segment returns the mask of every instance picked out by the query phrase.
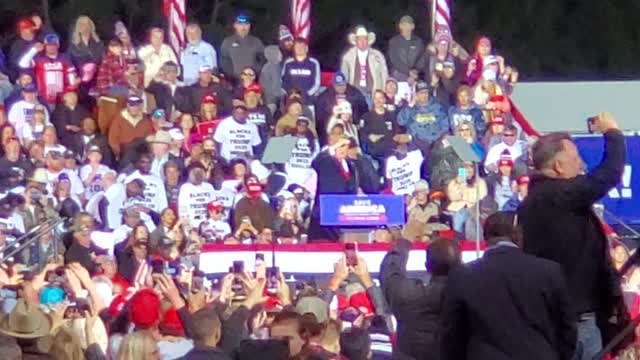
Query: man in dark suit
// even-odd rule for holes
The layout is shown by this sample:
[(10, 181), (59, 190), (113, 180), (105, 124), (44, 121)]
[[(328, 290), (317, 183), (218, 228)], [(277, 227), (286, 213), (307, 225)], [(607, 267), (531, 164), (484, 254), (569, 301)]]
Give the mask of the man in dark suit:
[(397, 339), (393, 354), (393, 359), (437, 360), (441, 359), (439, 348), (440, 316), (442, 309), (442, 297), (450, 270), (460, 264), (460, 254), (455, 243), (446, 239), (437, 239), (431, 242), (427, 251), (426, 267), (431, 279), (427, 282), (410, 278), (407, 274), (406, 269), (411, 243), (405, 239), (398, 239), (381, 264), (380, 274), (381, 288), (392, 313), (398, 321)]
[(542, 137), (533, 147), (532, 154), (534, 165), (537, 171), (531, 178), (529, 193), (519, 208), (518, 213), (524, 232), (524, 251), (531, 254), (560, 263), (564, 272), (571, 297), (572, 310), (576, 315), (579, 333), (579, 347), (583, 348), (583, 359), (590, 359), (602, 349), (602, 344), (614, 334), (602, 333), (604, 326), (615, 313), (620, 314), (615, 327), (620, 328), (627, 321), (618, 277), (614, 272), (608, 253), (608, 245), (599, 220), (592, 210), (592, 205), (618, 184), (623, 173), (626, 155), (624, 137), (612, 116), (607, 113), (602, 113), (594, 118), (594, 129), (604, 135), (605, 153), (600, 165), (583, 176), (584, 166), (575, 146), (568, 134), (554, 133)]
[(482, 258), (452, 271), (444, 293), (441, 346), (443, 360), (475, 359), (482, 360), (539, 360), (572, 359), (577, 339), (575, 316), (571, 311), (567, 289), (561, 267), (557, 263), (525, 254), (520, 247), (520, 236), (514, 225), (518, 219), (514, 212), (499, 212), (486, 219), (484, 237), (488, 246)]
[(314, 160), (311, 165), (316, 172), (319, 180), (316, 195), (315, 204), (313, 208), (308, 232), (310, 241), (329, 241), (336, 242), (340, 239), (341, 233), (337, 227), (322, 226), (320, 220), (320, 196), (329, 194), (348, 195), (353, 195), (357, 194), (359, 185), (357, 183), (356, 171), (353, 164), (347, 157), (350, 141), (345, 137), (339, 139), (326, 151), (320, 152)]

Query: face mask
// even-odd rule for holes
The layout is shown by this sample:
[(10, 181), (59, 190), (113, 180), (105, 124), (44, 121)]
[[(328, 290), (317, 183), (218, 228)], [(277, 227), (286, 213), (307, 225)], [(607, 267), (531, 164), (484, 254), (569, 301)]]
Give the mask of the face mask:
[(34, 127), (34, 132), (38, 132), (39, 133), (43, 132), (44, 128), (44, 125), (42, 124), (36, 124)]

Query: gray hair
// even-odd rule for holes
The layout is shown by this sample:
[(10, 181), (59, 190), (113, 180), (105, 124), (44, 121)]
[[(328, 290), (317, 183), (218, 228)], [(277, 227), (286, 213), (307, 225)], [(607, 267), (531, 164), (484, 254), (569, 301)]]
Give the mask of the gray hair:
[(85, 15), (81, 15), (76, 19), (74, 27), (71, 34), (71, 41), (74, 45), (78, 45), (82, 41), (81, 36), (79, 29), (79, 23), (84, 20), (87, 21), (91, 30), (91, 38), (96, 42), (100, 42), (99, 36), (97, 35), (96, 28), (95, 24), (91, 18)]
[(541, 137), (533, 146), (532, 151), (532, 158), (534, 166), (536, 170), (541, 170), (547, 167), (552, 159), (559, 153), (564, 150), (564, 140), (572, 141), (571, 136), (565, 132), (554, 132)]

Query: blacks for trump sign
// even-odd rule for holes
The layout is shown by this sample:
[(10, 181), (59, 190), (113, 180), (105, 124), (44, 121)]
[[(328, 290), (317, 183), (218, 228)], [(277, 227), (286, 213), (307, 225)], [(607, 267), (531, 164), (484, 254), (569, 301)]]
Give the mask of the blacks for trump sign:
[(330, 226), (369, 226), (392, 225), (401, 225), (405, 223), (404, 199), (402, 196), (386, 195), (320, 195), (320, 205), (321, 213), (320, 215), (321, 225)]

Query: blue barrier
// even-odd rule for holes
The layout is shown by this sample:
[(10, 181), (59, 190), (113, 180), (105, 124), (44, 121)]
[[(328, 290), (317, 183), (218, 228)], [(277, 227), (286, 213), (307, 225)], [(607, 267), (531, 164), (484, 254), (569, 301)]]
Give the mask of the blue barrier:
[[(619, 185), (608, 193), (601, 201), (605, 208), (625, 222), (632, 224), (640, 224), (640, 135), (625, 136), (627, 155), (627, 163), (624, 174)], [(601, 162), (604, 151), (604, 142), (602, 136), (586, 136), (584, 137), (575, 137), (574, 139), (582, 158), (585, 162), (589, 171)]]
[(321, 225), (328, 226), (368, 226), (391, 225), (404, 225), (405, 221), (405, 213), (404, 200), (403, 196), (385, 195), (320, 195)]

